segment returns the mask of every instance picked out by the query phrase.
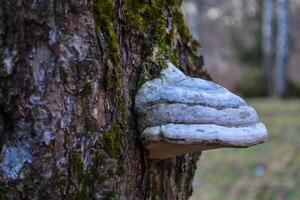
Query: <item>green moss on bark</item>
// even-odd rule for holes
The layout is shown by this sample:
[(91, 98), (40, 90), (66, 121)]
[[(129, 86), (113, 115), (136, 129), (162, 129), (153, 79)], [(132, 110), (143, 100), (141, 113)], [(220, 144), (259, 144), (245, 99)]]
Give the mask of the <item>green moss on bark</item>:
[(71, 170), (72, 176), (77, 178), (78, 184), (81, 186), (77, 189), (79, 190), (75, 193), (74, 194), (73, 198), (77, 200), (80, 200), (85, 199), (88, 195), (88, 186), (89, 176), (85, 170), (84, 169), (84, 165), (79, 156), (74, 150), (70, 150), (69, 153), (70, 158), (71, 162)]
[(88, 177), (86, 173), (85, 172), (83, 163), (80, 158), (78, 154), (75, 151), (71, 150), (70, 151), (70, 156), (71, 162), (72, 168), (71, 166), (71, 171), (74, 177), (77, 177), (80, 182), (84, 184), (87, 184), (87, 179)]
[(84, 97), (92, 93), (92, 91), (93, 87), (92, 87), (91, 83), (86, 83), (88, 84), (85, 84), (80, 93), (80, 96)]
[(112, 158), (118, 158), (121, 152), (121, 140), (124, 135), (124, 132), (120, 125), (117, 123), (113, 123), (112, 126), (107, 132), (104, 137), (109, 147), (108, 149)]
[(116, 195), (117, 194), (113, 191), (108, 191), (110, 192), (107, 192), (105, 197), (101, 199), (104, 200), (110, 200), (115, 199)]
[(178, 33), (179, 33), (182, 38), (188, 40), (190, 36), (189, 30), (185, 24), (184, 19), (182, 12), (178, 9), (173, 13), (173, 15), (172, 20), (175, 25), (176, 25)]
[(96, 152), (93, 162), (94, 163), (91, 167), (91, 175), (93, 178), (93, 180), (99, 183), (102, 183), (105, 179), (105, 177), (104, 177), (99, 174), (99, 170), (102, 165), (104, 165), (105, 156), (103, 152), (99, 150), (100, 151)]
[[(59, 71), (60, 77), (64, 83), (67, 83), (68, 82), (68, 78), (69, 76), (67, 72), (61, 67), (60, 69), (59, 67)], [(0, 58), (1, 60), (1, 56)]]
[(128, 0), (123, 10), (124, 15), (126, 20), (126, 25), (125, 26), (129, 29), (135, 28), (141, 35), (147, 32), (151, 33), (150, 37), (145, 39), (153, 42), (146, 42), (144, 46), (145, 51), (146, 55), (152, 55), (154, 48), (158, 48), (163, 51), (168, 45), (168, 48), (172, 48), (172, 44), (171, 39), (173, 36), (173, 30), (167, 33), (166, 28), (167, 30), (167, 15), (166, 11), (168, 7), (179, 6), (181, 1), (175, 0), (152, 0), (148, 1), (142, 0)]
[(115, 4), (114, 0), (93, 0), (93, 12), (96, 24), (97, 29), (100, 35), (97, 39), (101, 40), (99, 43), (103, 49), (104, 55), (103, 59), (104, 63), (107, 63), (108, 68), (106, 80), (107, 90), (117, 91), (120, 83), (120, 78), (121, 70), (120, 65), (119, 44), (116, 32), (114, 28), (114, 14), (115, 10), (114, 5)]
[(116, 91), (119, 85), (120, 79), (119, 81), (120, 77), (118, 72), (117, 72), (113, 69), (112, 69), (108, 71), (107, 78), (107, 89), (111, 90)]
[(121, 166), (119, 166), (116, 171), (115, 174), (120, 177), (123, 176), (124, 172), (124, 168)]
[(93, 3), (94, 4), (93, 9), (94, 16), (96, 23), (97, 27), (98, 27), (100, 32), (104, 35), (105, 41), (109, 42), (108, 43), (108, 47), (106, 50), (106, 59), (111, 59), (112, 63), (115, 64), (119, 64), (119, 44), (117, 38), (116, 33), (113, 26), (114, 12), (114, 0), (94, 0)]

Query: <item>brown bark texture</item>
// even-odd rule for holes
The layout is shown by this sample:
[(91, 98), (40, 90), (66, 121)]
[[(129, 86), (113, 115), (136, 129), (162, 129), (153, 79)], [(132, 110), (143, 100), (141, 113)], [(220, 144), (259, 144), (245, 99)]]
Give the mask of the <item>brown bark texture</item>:
[(134, 112), (134, 96), (142, 83), (155, 77), (164, 66), (165, 60), (170, 60), (188, 74), (200, 77), (208, 77), (204, 70), (198, 43), (192, 39), (184, 23), (180, 8), (181, 1), (176, 0), (24, 0), (2, 0), (0, 4), (0, 176), (0, 199), (180, 199), (187, 199), (191, 192), (191, 183), (195, 170), (195, 164), (199, 154), (190, 154), (162, 161), (151, 161), (147, 159), (147, 153), (138, 141), (137, 119)]

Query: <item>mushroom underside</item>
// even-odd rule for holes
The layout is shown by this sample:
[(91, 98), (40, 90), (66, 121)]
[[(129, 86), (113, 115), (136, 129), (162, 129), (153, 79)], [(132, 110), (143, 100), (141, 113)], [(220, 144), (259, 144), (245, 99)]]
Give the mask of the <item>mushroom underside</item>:
[(244, 148), (265, 142), (267, 135), (266, 127), (261, 123), (256, 123), (249, 126), (231, 127), (227, 127), (219, 125), (211, 124), (167, 124), (159, 126), (151, 127), (146, 128), (142, 133), (141, 138), (144, 148), (149, 151), (149, 159), (161, 159), (193, 152), (229, 147)]

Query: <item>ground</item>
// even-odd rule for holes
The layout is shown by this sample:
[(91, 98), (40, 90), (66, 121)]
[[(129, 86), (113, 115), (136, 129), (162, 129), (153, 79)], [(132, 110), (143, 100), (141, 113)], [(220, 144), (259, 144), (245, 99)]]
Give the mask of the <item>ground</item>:
[(244, 149), (226, 149), (206, 151), (202, 153), (201, 159), (198, 161), (197, 170), (193, 184), (194, 188), (194, 192), (190, 200), (240, 200), (257, 199), (261, 200), (278, 199), (290, 199), (292, 200), (300, 198), (300, 124), (300, 100), (253, 99), (248, 101), (257, 111), (261, 119), (267, 127), (269, 132), (269, 137), (267, 143)]

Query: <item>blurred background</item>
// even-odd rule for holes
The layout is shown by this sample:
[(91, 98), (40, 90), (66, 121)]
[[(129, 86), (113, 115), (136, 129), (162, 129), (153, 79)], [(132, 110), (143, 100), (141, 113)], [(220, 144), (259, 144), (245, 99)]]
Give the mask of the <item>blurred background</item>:
[(201, 44), (206, 68), (215, 82), (244, 97), (257, 111), (261, 119), (267, 126), (269, 133), (269, 138), (267, 143), (246, 149), (223, 149), (203, 152), (201, 157), (193, 184), (194, 190), (191, 200), (256, 199), (300, 199), (300, 81), (300, 0), (197, 0), (184, 0), (182, 8), (184, 13), (186, 22), (194, 38), (198, 39)]

